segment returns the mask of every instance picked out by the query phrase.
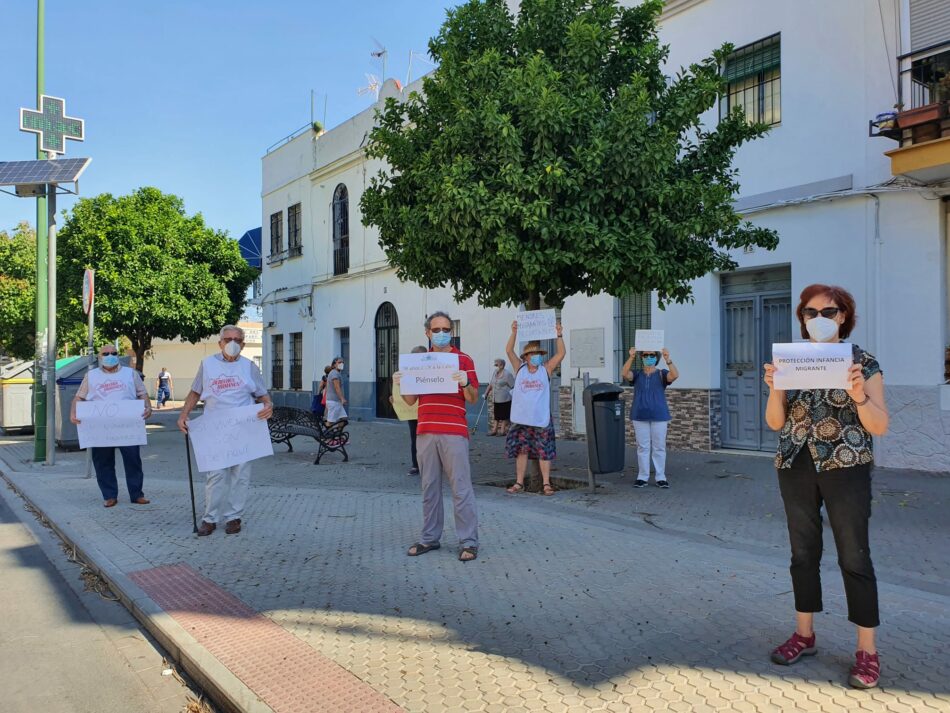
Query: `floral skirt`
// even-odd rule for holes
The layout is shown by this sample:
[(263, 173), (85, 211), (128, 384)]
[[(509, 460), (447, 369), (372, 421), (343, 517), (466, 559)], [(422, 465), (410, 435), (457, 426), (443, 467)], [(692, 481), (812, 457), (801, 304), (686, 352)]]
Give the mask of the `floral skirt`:
[(536, 427), (517, 424), (513, 424), (507, 435), (506, 442), (506, 457), (513, 458), (525, 454), (531, 459), (550, 461), (556, 458), (555, 432), (552, 423), (545, 427)]

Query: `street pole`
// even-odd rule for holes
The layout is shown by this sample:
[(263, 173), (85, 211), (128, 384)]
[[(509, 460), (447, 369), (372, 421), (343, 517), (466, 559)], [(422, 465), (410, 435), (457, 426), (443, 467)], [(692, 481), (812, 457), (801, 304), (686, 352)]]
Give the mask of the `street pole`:
[[(46, 361), (47, 365), (46, 392), (46, 423), (45, 464), (50, 466), (55, 464), (56, 375), (55, 370), (57, 352), (56, 285), (56, 184), (48, 184), (47, 189), (48, 219), (48, 240), (47, 313), (48, 333)], [(55, 159), (55, 153), (49, 153), (48, 160)]]
[[(36, 200), (36, 275), (35, 320), (34, 411), (34, 461), (41, 461), (46, 457), (47, 425), (47, 394), (44, 387), (49, 375), (46, 362), (48, 355), (48, 249), (48, 213), (46, 196), (38, 196)], [(45, 43), (45, 0), (37, 0), (37, 106), (41, 106), (41, 98), (45, 90), (45, 69), (44, 65)], [(44, 160), (46, 156), (42, 149), (42, 134), (37, 135), (37, 159)]]
[[(95, 303), (94, 294), (94, 279), (95, 271), (91, 269), (92, 277), (92, 290), (93, 296), (90, 300), (88, 314), (87, 356), (88, 362), (87, 372), (93, 370), (96, 364), (94, 338), (94, 307)], [(86, 448), (86, 461), (85, 478), (92, 478), (92, 469), (91, 448)]]

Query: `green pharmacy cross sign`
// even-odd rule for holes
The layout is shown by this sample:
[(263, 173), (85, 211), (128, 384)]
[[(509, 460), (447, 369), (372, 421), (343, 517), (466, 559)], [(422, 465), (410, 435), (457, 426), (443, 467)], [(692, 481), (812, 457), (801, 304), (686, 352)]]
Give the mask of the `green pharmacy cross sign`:
[(65, 116), (65, 99), (42, 95), (40, 105), (40, 112), (24, 108), (20, 108), (20, 130), (39, 134), (41, 139), (41, 151), (65, 154), (65, 139), (84, 140), (84, 120)]

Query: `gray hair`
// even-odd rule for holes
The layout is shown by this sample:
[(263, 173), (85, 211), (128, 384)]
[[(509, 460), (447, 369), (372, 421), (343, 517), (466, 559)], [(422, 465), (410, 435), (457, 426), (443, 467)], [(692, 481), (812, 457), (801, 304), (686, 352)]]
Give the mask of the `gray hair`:
[(229, 324), (222, 327), (219, 333), (219, 341), (223, 339), (226, 332), (235, 331), (239, 333), (241, 341), (243, 341), (245, 337), (244, 331), (240, 326)]
[(424, 353), (428, 352), (428, 348), (424, 346), (416, 346), (411, 349), (411, 353)]
[(436, 318), (444, 318), (449, 321), (450, 325), (454, 327), (454, 323), (452, 319), (449, 314), (443, 311), (435, 311), (427, 317), (424, 323), (425, 330), (430, 330), (431, 326), (432, 320)]

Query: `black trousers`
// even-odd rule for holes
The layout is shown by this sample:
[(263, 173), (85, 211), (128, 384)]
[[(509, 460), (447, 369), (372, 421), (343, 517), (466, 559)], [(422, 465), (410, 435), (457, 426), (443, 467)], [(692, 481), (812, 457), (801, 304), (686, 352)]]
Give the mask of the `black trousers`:
[(411, 448), (411, 455), (412, 467), (418, 469), (417, 450), (417, 426), (418, 420), (413, 419), (408, 421), (410, 434)]
[(796, 610), (804, 613), (822, 611), (820, 564), (823, 548), (821, 506), (825, 507), (834, 537), (847, 600), (849, 620), (858, 626), (875, 627), (879, 625), (878, 597), (876, 579), (870, 555), (868, 529), (871, 512), (871, 466), (867, 465), (816, 472), (807, 444), (794, 461), (791, 468), (778, 470), (779, 485), (785, 508), (791, 549), (791, 572)]

